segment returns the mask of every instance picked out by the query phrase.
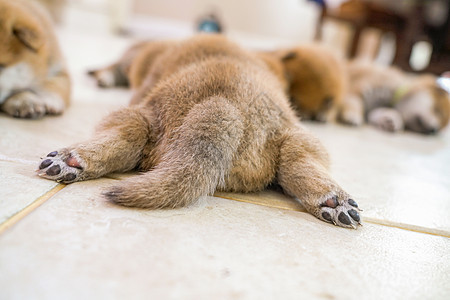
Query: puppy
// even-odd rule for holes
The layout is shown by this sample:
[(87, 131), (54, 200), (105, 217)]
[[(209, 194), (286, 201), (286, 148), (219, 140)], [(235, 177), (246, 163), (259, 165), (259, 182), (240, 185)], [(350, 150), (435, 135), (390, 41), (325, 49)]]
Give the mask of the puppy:
[(366, 121), (370, 124), (385, 131), (396, 132), (404, 129), (424, 134), (434, 134), (446, 126), (449, 120), (450, 112), (450, 98), (448, 93), (437, 84), (436, 77), (432, 75), (413, 75), (407, 74), (396, 68), (376, 65), (365, 61), (353, 61), (348, 63), (349, 90), (341, 109), (340, 120), (347, 124), (359, 126)]
[(70, 80), (50, 21), (45, 11), (38, 5), (30, 1), (22, 0), (0, 0), (0, 109), (9, 115), (20, 118), (40, 118), (47, 114), (61, 114), (69, 103), (70, 89)]
[[(276, 51), (271, 54), (278, 57), (283, 67), (285, 84), (288, 88), (287, 94), (289, 95), (292, 105), (303, 120), (310, 120), (322, 122), (334, 121), (337, 115), (338, 109), (342, 100), (346, 87), (345, 67), (342, 59), (324, 47), (319, 45), (304, 45), (292, 49)], [(276, 71), (272, 66), (272, 70)]]
[(155, 63), (146, 79), (153, 87), (138, 103), (113, 113), (102, 121), (92, 139), (49, 153), (39, 166), (38, 174), (42, 177), (66, 183), (97, 178), (113, 172), (124, 172), (135, 169), (140, 170), (144, 174), (123, 180), (103, 193), (106, 198), (120, 205), (145, 208), (173, 208), (188, 205), (204, 195), (210, 195), (217, 191), (250, 192), (259, 191), (275, 182), (282, 186), (286, 193), (298, 198), (309, 212), (321, 220), (345, 227), (355, 228), (360, 222), (357, 203), (330, 177), (328, 170), (328, 156), (322, 145), (302, 127), (291, 109), (280, 82), (260, 59), (221, 36), (211, 35), (200, 35), (178, 43), (166, 51)]

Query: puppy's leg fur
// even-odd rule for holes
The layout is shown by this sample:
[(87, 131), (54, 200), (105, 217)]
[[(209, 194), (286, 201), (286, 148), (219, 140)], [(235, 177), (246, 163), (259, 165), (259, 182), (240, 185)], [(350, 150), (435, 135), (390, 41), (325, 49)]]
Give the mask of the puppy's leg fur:
[(65, 70), (57, 73), (47, 79), (43, 82), (42, 93), (45, 100), (46, 106), (46, 110), (47, 114), (61, 114), (65, 108), (69, 105), (70, 99), (71, 90), (70, 79), (68, 74)]
[(330, 177), (328, 170), (328, 156), (318, 140), (300, 128), (298, 128), (287, 133), (280, 150), (280, 161), (278, 173), (278, 182), (283, 187), (284, 191), (300, 200), (303, 205), (311, 214), (324, 221), (336, 224), (343, 227), (356, 227), (360, 222), (360, 217), (357, 211), (358, 209), (356, 202)]
[(363, 100), (359, 96), (355, 95), (348, 95), (343, 101), (341, 105), (341, 109), (339, 117), (339, 120), (345, 124), (355, 126), (361, 126), (364, 122), (364, 107)]
[(99, 87), (106, 88), (123, 86), (124, 87), (129, 87), (130, 85), (129, 72), (134, 59), (138, 54), (149, 42), (141, 42), (134, 45), (127, 50), (123, 54), (118, 61), (106, 67), (92, 70), (88, 71), (88, 75), (89, 75), (95, 78)]
[(177, 129), (159, 163), (155, 168), (140, 176), (127, 179), (103, 194), (108, 198), (119, 205), (147, 208), (171, 208), (188, 205), (202, 196), (212, 194), (218, 185), (223, 183), (232, 165), (233, 157), (240, 143), (243, 133), (243, 125), (239, 111), (224, 99), (220, 100), (213, 97), (193, 107), (186, 116), (181, 126)]
[(98, 128), (94, 138), (85, 142), (66, 148), (51, 152), (41, 163), (39, 167), (38, 174), (43, 177), (54, 180), (67, 183), (96, 178), (100, 177), (109, 173), (117, 171), (124, 172), (134, 169), (138, 164), (141, 158), (144, 147), (152, 143), (152, 132), (148, 121), (137, 108), (128, 108), (120, 111), (116, 111), (105, 118)]

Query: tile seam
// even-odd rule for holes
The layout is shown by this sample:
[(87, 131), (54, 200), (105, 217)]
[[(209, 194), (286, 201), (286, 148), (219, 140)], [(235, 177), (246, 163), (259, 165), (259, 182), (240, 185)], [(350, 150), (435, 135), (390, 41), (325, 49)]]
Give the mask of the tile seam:
[[(380, 220), (373, 218), (367, 217), (363, 217), (363, 223), (365, 222), (381, 226), (400, 229), (413, 232), (431, 235), (443, 237), (450, 238), (450, 233), (443, 230), (427, 228), (425, 227), (414, 225), (404, 224), (390, 221)], [(213, 195), (217, 197), (224, 199), (253, 204), (262, 206), (275, 208), (293, 211), (296, 211), (302, 213), (309, 213), (305, 210), (295, 209), (294, 208), (275, 205), (271, 205), (263, 203), (259, 203), (255, 201), (251, 201), (242, 199), (238, 199), (230, 197), (224, 197), (221, 195)]]
[(51, 198), (66, 186), (65, 184), (57, 184), (57, 185), (39, 197), (30, 204), (10, 217), (0, 225), (0, 235), (4, 233), (6, 230), (14, 225), (36, 209)]
[[(66, 186), (65, 184), (59, 184), (38, 198), (29, 205), (12, 216), (0, 225), (0, 234), (4, 233), (9, 228), (24, 218), (33, 211), (51, 198)], [(403, 230), (449, 238), (450, 238), (450, 233), (443, 231), (445, 230), (432, 229), (414, 225), (403, 224), (390, 221), (374, 219), (375, 218), (365, 217), (362, 221), (372, 224), (388, 227), (401, 229)], [(270, 205), (263, 203), (229, 197), (225, 197), (218, 195), (213, 195), (223, 199), (230, 200), (262, 206), (294, 211), (302, 213), (308, 213), (304, 210), (296, 209), (290, 207), (286, 207), (275, 205)]]

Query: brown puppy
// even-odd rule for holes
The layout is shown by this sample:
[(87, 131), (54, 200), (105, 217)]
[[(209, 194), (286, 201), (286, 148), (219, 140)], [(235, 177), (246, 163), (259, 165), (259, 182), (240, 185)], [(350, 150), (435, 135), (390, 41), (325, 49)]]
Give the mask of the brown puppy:
[(13, 117), (28, 118), (38, 118), (48, 114), (60, 114), (69, 103), (70, 91), (70, 82), (62, 56), (50, 21), (45, 11), (38, 5), (31, 1), (21, 0), (0, 0), (0, 109)]
[(288, 94), (294, 107), (302, 119), (307, 120), (313, 120), (321, 122), (326, 122), (335, 120), (339, 106), (344, 94), (346, 86), (346, 80), (344, 64), (340, 58), (324, 47), (319, 45), (304, 45), (292, 49), (273, 52), (273, 54), (279, 57), (283, 66), (288, 88)]
[(348, 63), (349, 85), (349, 92), (342, 105), (340, 120), (345, 123), (358, 126), (366, 121), (376, 127), (386, 131), (396, 132), (404, 129), (425, 134), (431, 134), (437, 132), (447, 125), (450, 115), (450, 98), (448, 93), (437, 84), (437, 78), (432, 75), (413, 75), (407, 74), (396, 68), (381, 66), (365, 61), (353, 61)]
[(105, 197), (119, 205), (147, 208), (170, 208), (188, 205), (202, 196), (212, 194), (217, 190), (224, 191), (249, 192), (262, 190), (271, 183), (276, 182), (282, 186), (285, 192), (301, 200), (308, 211), (320, 219), (340, 226), (354, 228), (360, 221), (356, 202), (331, 178), (328, 172), (328, 156), (319, 141), (308, 133), (298, 122), (279, 81), (262, 61), (221, 36), (209, 35), (200, 35), (179, 43), (160, 58), (149, 76), (154, 86), (140, 103), (113, 113), (102, 121), (93, 139), (48, 154), (47, 158), (40, 163), (39, 175), (46, 178), (67, 183), (101, 177), (112, 172), (123, 172), (137, 168), (145, 173), (122, 181), (104, 193)]

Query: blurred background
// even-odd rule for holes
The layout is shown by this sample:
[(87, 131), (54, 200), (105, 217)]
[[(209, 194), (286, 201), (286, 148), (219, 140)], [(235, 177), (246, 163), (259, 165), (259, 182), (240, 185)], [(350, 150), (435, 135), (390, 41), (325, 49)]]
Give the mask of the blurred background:
[(406, 71), (421, 72), (431, 72), (439, 75), (450, 69), (450, 45), (449, 22), (450, 0), (277, 0), (230, 0), (226, 1), (212, 0), (40, 0), (48, 7), (57, 23), (63, 26), (75, 27), (82, 32), (126, 35), (135, 39), (177, 38), (189, 36), (199, 29), (214, 31), (218, 29), (233, 39), (249, 47), (268, 50), (318, 40), (332, 47), (339, 53), (349, 58), (360, 57), (371, 59), (383, 64), (393, 64), (399, 66)]

